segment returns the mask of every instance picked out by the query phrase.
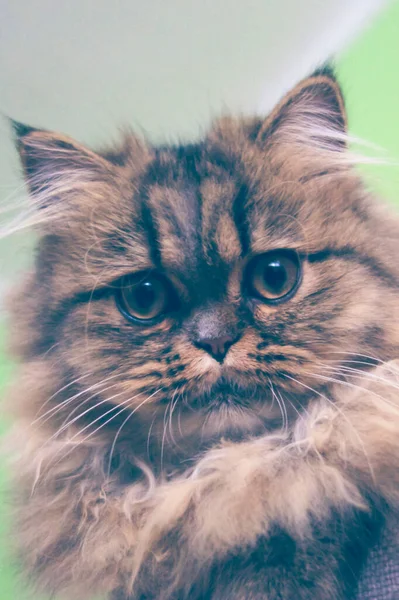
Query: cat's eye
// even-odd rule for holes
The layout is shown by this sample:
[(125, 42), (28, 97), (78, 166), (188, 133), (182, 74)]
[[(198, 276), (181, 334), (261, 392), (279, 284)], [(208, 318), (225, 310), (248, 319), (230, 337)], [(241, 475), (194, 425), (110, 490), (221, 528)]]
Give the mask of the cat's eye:
[(171, 308), (172, 300), (172, 290), (166, 279), (157, 274), (151, 273), (139, 273), (123, 277), (116, 295), (116, 302), (120, 311), (128, 320), (146, 322), (151, 322), (165, 314)]
[(285, 301), (292, 297), (299, 285), (301, 277), (301, 266), (299, 258), (295, 251), (283, 249), (269, 252), (258, 256), (252, 260), (247, 269), (246, 278), (248, 288), (251, 295), (272, 304)]

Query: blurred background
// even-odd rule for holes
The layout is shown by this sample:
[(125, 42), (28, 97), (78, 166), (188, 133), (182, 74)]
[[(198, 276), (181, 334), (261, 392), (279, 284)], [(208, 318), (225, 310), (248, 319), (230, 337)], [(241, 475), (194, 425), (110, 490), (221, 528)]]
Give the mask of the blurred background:
[[(191, 140), (201, 134), (211, 118), (223, 112), (265, 114), (284, 92), (319, 64), (334, 56), (338, 77), (345, 94), (351, 132), (382, 149), (372, 151), (391, 165), (364, 167), (368, 182), (386, 201), (399, 204), (399, 161), (399, 0), (248, 0), (244, 3), (237, 0), (145, 0), (71, 0), (62, 3), (51, 0), (0, 0), (0, 112), (31, 125), (64, 132), (89, 145), (103, 144), (116, 138), (119, 127), (128, 124), (157, 141)], [(1, 234), (27, 202), (7, 120), (2, 118), (0, 125), (0, 390), (2, 394), (15, 369), (6, 353), (6, 318), (2, 306), (6, 290), (31, 261), (32, 235), (26, 230), (10, 237)], [(24, 600), (32, 597), (20, 581), (9, 551), (12, 541), (9, 517), (12, 502), (7, 492), (7, 473), (0, 463), (0, 600)], [(8, 424), (0, 419), (0, 434), (6, 430)]]

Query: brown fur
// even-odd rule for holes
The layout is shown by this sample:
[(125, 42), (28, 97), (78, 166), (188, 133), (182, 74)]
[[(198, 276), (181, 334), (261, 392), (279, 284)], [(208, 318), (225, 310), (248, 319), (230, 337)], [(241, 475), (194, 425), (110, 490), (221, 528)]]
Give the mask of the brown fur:
[[(64, 136), (19, 127), (18, 142), (31, 194), (38, 207), (40, 237), (35, 268), (13, 299), (13, 345), (22, 362), (18, 381), (10, 399), (14, 413), (20, 547), (28, 571), (45, 590), (71, 598), (89, 598), (100, 591), (118, 597), (201, 598), (205, 592), (188, 591), (238, 549), (252, 548), (278, 527), (299, 542), (315, 537), (314, 524), (328, 521), (333, 513), (361, 513), (398, 505), (399, 412), (397, 363), (399, 344), (398, 267), (396, 257), (399, 229), (397, 220), (385, 213), (364, 189), (347, 150), (343, 102), (335, 80), (327, 73), (314, 75), (294, 89), (264, 121), (225, 119), (216, 124), (201, 144), (186, 147), (155, 148), (129, 134), (120, 149), (94, 154)], [(166, 274), (180, 297), (181, 311), (145, 328), (127, 322), (117, 309), (113, 294), (123, 276), (156, 268)], [(295, 248), (303, 264), (302, 282), (293, 298), (283, 304), (271, 305), (246, 298), (243, 278), (252, 257), (277, 248)], [(194, 343), (200, 331), (227, 332), (236, 340), (221, 365)], [(234, 398), (242, 394), (243, 403), (213, 408), (221, 376)], [(314, 598), (341, 598), (335, 575)], [(278, 598), (270, 590), (252, 598)], [(286, 400), (283, 424), (277, 409)]]

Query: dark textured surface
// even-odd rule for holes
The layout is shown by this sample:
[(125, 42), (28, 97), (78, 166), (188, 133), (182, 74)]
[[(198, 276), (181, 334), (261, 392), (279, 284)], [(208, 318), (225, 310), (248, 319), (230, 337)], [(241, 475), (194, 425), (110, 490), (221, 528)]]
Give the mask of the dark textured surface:
[(370, 554), (360, 581), (356, 600), (399, 600), (399, 518), (388, 524), (383, 533), (380, 543)]

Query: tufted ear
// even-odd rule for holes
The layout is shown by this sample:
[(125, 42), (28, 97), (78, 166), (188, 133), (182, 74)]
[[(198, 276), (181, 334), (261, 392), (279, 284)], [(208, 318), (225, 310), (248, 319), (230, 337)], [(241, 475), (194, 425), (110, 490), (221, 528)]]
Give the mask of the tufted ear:
[(266, 140), (274, 136), (292, 142), (308, 144), (317, 144), (327, 150), (336, 151), (344, 150), (346, 143), (347, 118), (342, 93), (331, 67), (324, 67), (302, 81), (283, 97), (274, 109), (263, 122), (257, 135), (257, 142), (261, 144)]
[(20, 157), (25, 177), (30, 193), (36, 200), (39, 207), (48, 206), (53, 200), (58, 199), (69, 190), (93, 180), (101, 180), (111, 173), (113, 167), (109, 161), (66, 136), (51, 132), (34, 128), (12, 120), (11, 124), (16, 138), (16, 144)]

